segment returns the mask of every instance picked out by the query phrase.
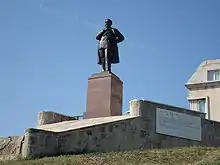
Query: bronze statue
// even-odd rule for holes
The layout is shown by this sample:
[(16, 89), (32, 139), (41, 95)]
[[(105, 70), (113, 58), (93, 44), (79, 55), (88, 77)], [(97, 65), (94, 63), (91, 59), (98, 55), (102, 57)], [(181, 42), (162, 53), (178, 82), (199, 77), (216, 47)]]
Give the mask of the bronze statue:
[(115, 64), (119, 63), (119, 53), (117, 43), (119, 43), (123, 41), (124, 40), (124, 36), (120, 33), (118, 29), (110, 27), (112, 26), (112, 22), (110, 19), (106, 19), (105, 22), (105, 28), (97, 34), (96, 39), (99, 40), (98, 57), (98, 64), (101, 65), (102, 65), (103, 71), (107, 71), (111, 72), (111, 64)]

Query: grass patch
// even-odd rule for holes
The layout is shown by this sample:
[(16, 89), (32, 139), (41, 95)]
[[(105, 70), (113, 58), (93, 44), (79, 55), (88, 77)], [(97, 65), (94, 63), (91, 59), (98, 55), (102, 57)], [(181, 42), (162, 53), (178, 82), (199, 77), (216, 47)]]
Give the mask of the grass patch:
[(95, 153), (76, 155), (70, 155), (54, 157), (50, 157), (37, 159), (21, 159), (10, 161), (0, 162), (0, 165), (220, 165), (220, 148), (211, 148), (195, 147), (190, 148), (186, 148), (166, 149), (157, 149), (138, 151), (111, 152), (107, 153)]

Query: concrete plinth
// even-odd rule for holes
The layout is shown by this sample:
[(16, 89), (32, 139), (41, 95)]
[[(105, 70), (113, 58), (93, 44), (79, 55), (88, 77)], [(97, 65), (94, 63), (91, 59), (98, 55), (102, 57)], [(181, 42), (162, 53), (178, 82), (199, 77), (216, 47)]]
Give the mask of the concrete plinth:
[(122, 107), (123, 87), (123, 83), (115, 74), (105, 71), (103, 72), (97, 73), (92, 75), (88, 80), (87, 99), (87, 104), (85, 118), (93, 118), (102, 117), (115, 116), (122, 115)]

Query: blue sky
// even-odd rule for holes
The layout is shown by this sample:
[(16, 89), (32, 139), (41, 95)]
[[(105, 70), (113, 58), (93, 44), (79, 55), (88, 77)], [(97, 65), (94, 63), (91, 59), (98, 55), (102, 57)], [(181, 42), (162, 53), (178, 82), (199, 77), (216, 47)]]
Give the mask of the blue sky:
[(127, 39), (119, 45), (121, 63), (113, 66), (113, 71), (124, 81), (124, 90), (123, 109), (128, 110), (128, 101), (137, 97), (187, 108), (187, 91), (184, 85), (198, 66), (203, 60), (219, 58), (220, 52), (220, 0), (142, 0), (138, 1), (116, 0), (109, 1), (69, 0), (0, 0), (0, 73), (1, 77), (0, 86), (0, 108), (1, 112), (0, 129), (0, 136), (23, 134), (25, 129), (36, 126), (37, 112), (43, 109), (51, 110), (69, 115), (77, 115), (85, 112), (86, 102), (87, 78), (93, 73), (100, 71), (100, 66), (96, 65), (97, 53), (97, 42), (95, 38), (98, 31), (103, 28), (104, 19), (110, 17), (113, 21), (113, 26), (119, 29)]

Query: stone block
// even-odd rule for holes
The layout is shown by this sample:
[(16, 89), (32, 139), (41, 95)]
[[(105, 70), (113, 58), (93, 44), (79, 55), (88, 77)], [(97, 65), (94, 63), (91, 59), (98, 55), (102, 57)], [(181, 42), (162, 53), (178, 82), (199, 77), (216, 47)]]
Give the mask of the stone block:
[(123, 87), (123, 83), (115, 74), (111, 73), (105, 71), (105, 72), (98, 73), (94, 74), (88, 79), (87, 100), (87, 104), (85, 118), (95, 118), (100, 117), (117, 116), (122, 115), (122, 107)]
[(41, 126), (42, 125), (56, 123), (64, 121), (67, 121), (76, 120), (76, 118), (71, 116), (67, 116), (62, 114), (50, 111), (40, 111), (38, 114), (37, 122), (37, 126)]

